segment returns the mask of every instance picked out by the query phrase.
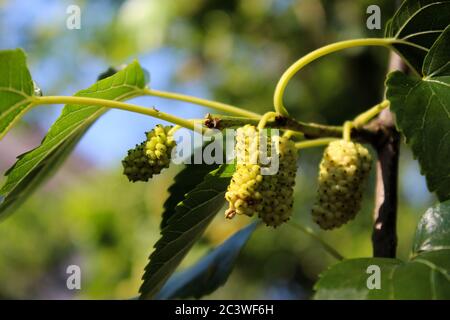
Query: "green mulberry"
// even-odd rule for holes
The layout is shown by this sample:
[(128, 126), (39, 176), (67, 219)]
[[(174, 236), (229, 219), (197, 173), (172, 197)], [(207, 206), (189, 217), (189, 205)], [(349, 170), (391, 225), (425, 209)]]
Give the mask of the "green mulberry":
[[(253, 126), (247, 125), (237, 130), (236, 143), (236, 151), (238, 158), (235, 172), (225, 195), (226, 200), (229, 202), (229, 208), (226, 212), (226, 217), (231, 218), (236, 214), (251, 216), (256, 214), (269, 226), (276, 227), (289, 219), (292, 211), (293, 201), (293, 195), (297, 165), (297, 152), (294, 142), (285, 137), (276, 136), (273, 142), (269, 137), (267, 140), (267, 154), (270, 154), (272, 143), (275, 143), (276, 156), (279, 156), (279, 164), (278, 171), (273, 174), (262, 175), (261, 170), (269, 167), (269, 164), (261, 164), (261, 157), (259, 131)], [(272, 155), (269, 159), (274, 159)]]
[(330, 143), (324, 152), (323, 158), (320, 164), (320, 168), (318, 182), (318, 192), (316, 204), (313, 207), (312, 212), (313, 220), (323, 229), (327, 230), (336, 228), (346, 223), (354, 218), (360, 209), (364, 186), (368, 176), (371, 166), (371, 157), (369, 151), (361, 144), (343, 140), (338, 140)]
[(170, 131), (173, 126), (166, 126), (158, 125), (153, 129), (146, 133), (147, 139), (133, 149), (128, 150), (128, 154), (122, 162), (124, 169), (124, 173), (131, 182), (140, 181), (147, 181), (155, 175), (160, 173), (163, 169), (169, 167), (170, 163), (172, 150), (177, 145)]

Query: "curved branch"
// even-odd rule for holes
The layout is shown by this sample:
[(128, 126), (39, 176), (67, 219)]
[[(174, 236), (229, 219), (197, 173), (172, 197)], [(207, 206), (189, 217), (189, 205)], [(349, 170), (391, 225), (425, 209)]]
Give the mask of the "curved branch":
[(287, 69), (280, 78), (277, 84), (274, 94), (274, 107), (276, 112), (286, 116), (289, 114), (283, 104), (283, 95), (289, 81), (298, 71), (310, 63), (319, 58), (328, 54), (349, 48), (364, 46), (380, 46), (389, 48), (391, 43), (395, 42), (395, 39), (385, 38), (366, 38), (364, 39), (355, 39), (336, 42), (317, 49), (309, 53), (298, 60)]

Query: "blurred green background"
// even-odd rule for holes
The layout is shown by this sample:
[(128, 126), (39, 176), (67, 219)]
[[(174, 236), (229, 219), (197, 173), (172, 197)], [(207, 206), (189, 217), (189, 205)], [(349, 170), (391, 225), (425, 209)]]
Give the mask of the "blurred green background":
[[(0, 49), (21, 47), (26, 50), (32, 75), (45, 94), (71, 94), (95, 82), (97, 75), (106, 69), (138, 58), (151, 75), (151, 87), (211, 98), (262, 112), (271, 110), (273, 90), (282, 72), (299, 57), (325, 44), (344, 39), (381, 36), (383, 31), (366, 29), (366, 7), (375, 3), (380, 6), (383, 26), (394, 10), (393, 1), (359, 0), (241, 0), (213, 1), (209, 0), (47, 1), (4, 1), (0, 2)], [(174, 166), (148, 184), (130, 184), (121, 174), (120, 161), (127, 149), (143, 139), (143, 133), (157, 123), (153, 119), (112, 110), (95, 124), (60, 171), (37, 192), (12, 216), (0, 223), (0, 298), (48, 298), (52, 299), (103, 298), (129, 298), (136, 295), (147, 258), (159, 236), (159, 224), (164, 200), (173, 177), (181, 168)], [(234, 299), (308, 299), (319, 273), (336, 261), (316, 243), (289, 225), (276, 229), (259, 228), (245, 248), (227, 284), (206, 298)], [(334, 54), (309, 66), (293, 79), (287, 90), (285, 104), (293, 116), (305, 121), (339, 124), (382, 99), (388, 56), (387, 50), (380, 48), (361, 48)], [(373, 197), (373, 174), (362, 211), (355, 220), (339, 230), (325, 233), (313, 225), (309, 213), (314, 198), (317, 167), (322, 150), (302, 151), (297, 183), (294, 220), (314, 229), (347, 258), (371, 256), (371, 221)], [(417, 164), (406, 146), (402, 146), (398, 233), (400, 258), (408, 258), (412, 237), (418, 218), (434, 200), (427, 190)], [(61, 106), (36, 108), (0, 142), (0, 171), (4, 171), (13, 164), (17, 155), (37, 145), (61, 110)], [(202, 255), (248, 222), (247, 217), (238, 217), (232, 221), (225, 220), (220, 213), (203, 238), (183, 262), (182, 268), (192, 264)], [(131, 101), (189, 118), (200, 117), (210, 110), (177, 102), (146, 97)], [(82, 272), (82, 289), (71, 291), (66, 288), (66, 267), (72, 264), (80, 265)], [(66, 9), (72, 3), (81, 7), (81, 30), (66, 29)]]

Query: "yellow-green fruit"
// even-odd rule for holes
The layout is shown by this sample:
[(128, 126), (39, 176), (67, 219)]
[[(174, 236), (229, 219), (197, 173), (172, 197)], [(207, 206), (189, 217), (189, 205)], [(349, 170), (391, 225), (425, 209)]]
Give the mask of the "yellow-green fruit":
[(129, 150), (128, 154), (122, 162), (124, 169), (124, 173), (130, 181), (147, 181), (154, 176), (153, 175), (158, 174), (165, 168), (169, 167), (170, 163), (172, 150), (176, 145), (172, 135), (168, 133), (172, 127), (168, 126), (157, 125), (154, 129), (146, 133), (147, 139), (133, 149)]
[[(260, 145), (259, 132), (254, 126), (247, 125), (237, 130), (236, 141), (236, 147), (237, 159), (236, 170), (226, 193), (225, 197), (229, 204), (229, 208), (226, 212), (226, 216), (231, 218), (236, 214), (241, 214), (252, 216), (256, 214), (269, 226), (276, 227), (290, 218), (293, 204), (293, 192), (297, 167), (297, 153), (294, 142), (285, 137), (274, 136), (272, 142), (269, 136), (267, 140), (267, 150), (266, 154), (270, 159), (271, 163), (265, 164), (261, 161), (263, 152), (259, 149)], [(278, 156), (278, 170), (274, 170), (273, 174), (262, 174), (264, 170), (268, 170), (275, 160)], [(271, 151), (273, 142), (277, 154), (271, 155)]]
[(147, 140), (145, 144), (145, 153), (148, 159), (150, 166), (154, 169), (155, 173), (159, 173), (163, 168), (167, 168), (170, 163), (172, 150), (176, 145), (173, 135), (169, 133), (173, 126), (167, 126), (157, 125), (154, 129), (146, 133), (147, 137)]
[(360, 144), (349, 141), (342, 140), (338, 140), (330, 143), (324, 152), (323, 158), (320, 164), (320, 168), (318, 182), (318, 192), (316, 204), (313, 206), (312, 213), (313, 220), (323, 229), (329, 230), (341, 226), (354, 218), (360, 209), (363, 191), (371, 166), (371, 157), (369, 152), (365, 147)]

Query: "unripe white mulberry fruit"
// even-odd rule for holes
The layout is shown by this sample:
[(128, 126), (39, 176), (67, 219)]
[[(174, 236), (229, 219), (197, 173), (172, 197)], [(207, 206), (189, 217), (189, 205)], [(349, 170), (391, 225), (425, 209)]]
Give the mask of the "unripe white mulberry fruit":
[(172, 149), (177, 145), (170, 131), (173, 126), (166, 126), (158, 125), (153, 129), (146, 133), (147, 139), (133, 149), (128, 150), (128, 154), (122, 162), (124, 169), (124, 173), (130, 181), (147, 181), (154, 176), (153, 175), (158, 174), (165, 168), (169, 167), (170, 164)]
[[(247, 125), (237, 130), (236, 141), (236, 150), (238, 161), (236, 165), (236, 170), (226, 193), (225, 197), (229, 204), (229, 208), (226, 212), (226, 217), (231, 218), (236, 214), (243, 214), (248, 216), (252, 216), (256, 214), (269, 226), (276, 227), (289, 219), (292, 211), (293, 201), (293, 195), (297, 165), (297, 152), (294, 142), (285, 137), (276, 136), (273, 141), (267, 136), (267, 150), (266, 154), (273, 161), (274, 157), (278, 156), (279, 164), (278, 170), (274, 174), (266, 175), (261, 174), (261, 170), (270, 166), (270, 163), (266, 164), (262, 164), (261, 159), (262, 153), (259, 148), (261, 142), (258, 130), (253, 126)], [(272, 143), (275, 143), (276, 155), (271, 155)]]
[(312, 216), (314, 221), (323, 229), (327, 230), (336, 228), (346, 223), (354, 218), (360, 209), (361, 205), (364, 186), (371, 168), (371, 157), (369, 152), (365, 147), (358, 143), (342, 140), (338, 140), (330, 143), (325, 150), (320, 166), (318, 182), (318, 187), (317, 200), (312, 209)]

